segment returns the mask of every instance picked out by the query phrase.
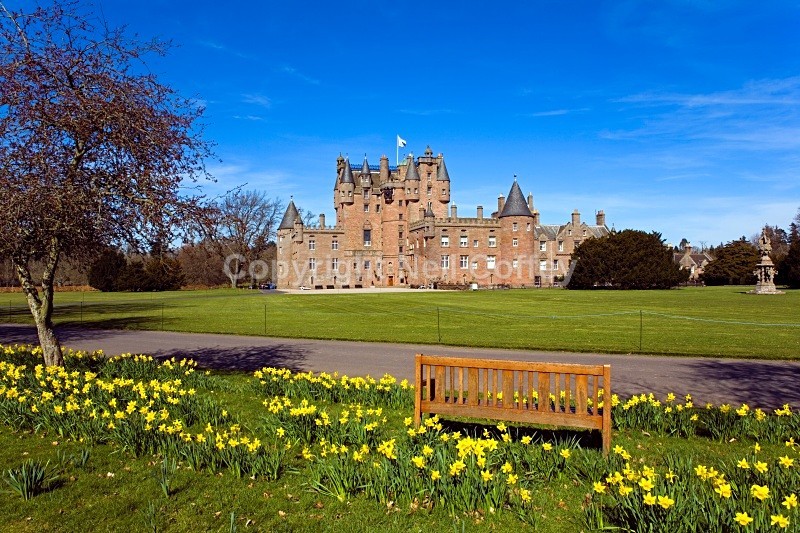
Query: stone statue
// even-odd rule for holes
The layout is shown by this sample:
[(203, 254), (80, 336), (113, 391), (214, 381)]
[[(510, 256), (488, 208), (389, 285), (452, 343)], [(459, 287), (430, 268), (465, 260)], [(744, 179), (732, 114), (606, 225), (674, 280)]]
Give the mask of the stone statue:
[(759, 239), (758, 248), (761, 254), (761, 259), (754, 272), (757, 279), (756, 288), (750, 293), (755, 294), (783, 294), (783, 292), (777, 290), (774, 284), (774, 277), (777, 273), (769, 254), (772, 250), (771, 244), (764, 229)]

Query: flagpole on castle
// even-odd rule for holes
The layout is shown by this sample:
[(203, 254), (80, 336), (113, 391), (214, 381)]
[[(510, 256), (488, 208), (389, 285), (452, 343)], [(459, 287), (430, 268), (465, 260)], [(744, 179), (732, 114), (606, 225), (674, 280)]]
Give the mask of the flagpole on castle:
[(402, 139), (398, 134), (396, 137), (396, 166), (399, 166), (399, 148), (401, 147), (405, 147), (407, 143), (406, 140)]

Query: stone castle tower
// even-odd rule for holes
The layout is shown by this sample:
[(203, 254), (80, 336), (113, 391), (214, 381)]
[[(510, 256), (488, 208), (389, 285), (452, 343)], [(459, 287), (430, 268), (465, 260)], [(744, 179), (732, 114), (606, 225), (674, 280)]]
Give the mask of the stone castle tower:
[(570, 223), (562, 225), (541, 225), (530, 194), (527, 203), (515, 176), (508, 198), (499, 196), (497, 213), (484, 219), (482, 206), (477, 206), (477, 217), (458, 217), (456, 204), (451, 204), (451, 182), (442, 153), (435, 157), (429, 146), (422, 157), (410, 155), (396, 167), (392, 167), (384, 154), (377, 166), (370, 166), (366, 155), (359, 171), (354, 172), (349, 160), (340, 155), (337, 161), (333, 196), (336, 221), (332, 227), (326, 226), (324, 214), (314, 227), (305, 227), (293, 201), (289, 203), (278, 230), (278, 288), (343, 288), (407, 286), (442, 284), (476, 284), (480, 286), (552, 286), (566, 274), (571, 252), (583, 239), (606, 234), (605, 215), (599, 210), (595, 226), (581, 223), (579, 212), (574, 212)]

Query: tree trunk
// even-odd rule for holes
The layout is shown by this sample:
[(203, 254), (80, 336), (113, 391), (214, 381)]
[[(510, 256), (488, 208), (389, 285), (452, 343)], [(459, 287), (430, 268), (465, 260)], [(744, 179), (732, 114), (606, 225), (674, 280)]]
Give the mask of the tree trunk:
[(46, 366), (63, 366), (64, 362), (61, 346), (55, 334), (52, 321), (53, 303), (53, 282), (60, 253), (58, 249), (58, 242), (54, 239), (47, 257), (41, 283), (42, 290), (40, 295), (31, 275), (27, 261), (12, 261), (35, 322), (40, 343), (43, 353), (44, 361)]

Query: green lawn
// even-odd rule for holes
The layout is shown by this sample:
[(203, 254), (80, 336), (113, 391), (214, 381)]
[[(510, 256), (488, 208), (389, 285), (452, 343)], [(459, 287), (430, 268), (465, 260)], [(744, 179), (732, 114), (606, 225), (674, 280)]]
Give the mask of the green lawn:
[[(780, 296), (753, 296), (745, 293), (751, 287), (715, 287), (654, 291), (597, 291), (527, 290), (459, 292), (421, 292), (369, 294), (263, 294), (257, 291), (237, 290), (185, 291), (158, 293), (57, 293), (54, 323), (104, 328), (144, 329), (304, 338), (446, 344), (455, 345), (590, 352), (633, 353), (797, 359), (800, 352), (800, 291), (790, 291)], [(31, 318), (21, 294), (5, 294), (0, 301), (0, 321), (31, 323)]]

